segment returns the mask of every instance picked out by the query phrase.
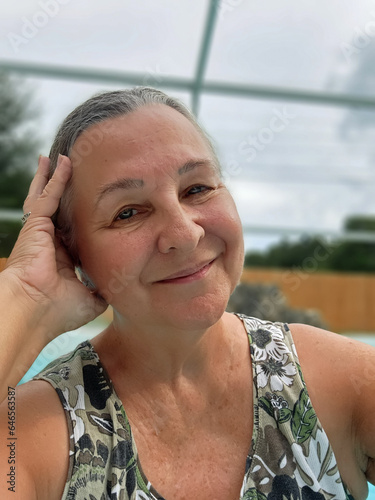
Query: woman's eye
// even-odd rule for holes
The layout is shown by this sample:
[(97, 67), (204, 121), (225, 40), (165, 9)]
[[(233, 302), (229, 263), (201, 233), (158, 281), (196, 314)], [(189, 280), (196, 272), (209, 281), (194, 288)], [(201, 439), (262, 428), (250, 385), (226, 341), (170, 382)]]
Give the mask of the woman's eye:
[(196, 185), (198, 186), (194, 186), (188, 190), (187, 195), (191, 195), (198, 194), (208, 191), (210, 188), (206, 187), (208, 186), (200, 185)]
[(138, 212), (136, 209), (132, 208), (128, 208), (123, 210), (117, 215), (116, 220), (126, 220), (137, 214)]

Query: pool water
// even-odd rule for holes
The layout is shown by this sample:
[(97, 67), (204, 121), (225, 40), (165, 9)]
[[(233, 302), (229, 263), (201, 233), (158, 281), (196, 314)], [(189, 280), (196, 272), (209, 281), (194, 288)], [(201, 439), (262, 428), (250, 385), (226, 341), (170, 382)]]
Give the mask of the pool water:
[[(58, 337), (49, 343), (41, 352), (30, 369), (25, 375), (20, 382), (20, 384), (29, 380), (38, 373), (49, 363), (58, 357), (69, 352), (74, 349), (76, 345), (84, 341), (93, 337), (102, 331), (106, 325), (100, 317), (98, 319), (72, 332), (68, 332)], [(357, 333), (351, 333), (345, 335), (351, 338), (364, 342), (375, 347), (375, 334)], [(366, 500), (375, 500), (375, 486), (369, 483), (369, 494)]]
[[(361, 333), (353, 333), (351, 334), (347, 334), (345, 335), (349, 337), (368, 344), (374, 347), (375, 347), (375, 334)], [(369, 490), (369, 494), (367, 498), (367, 500), (375, 500), (375, 486), (369, 483), (368, 482)]]
[(51, 362), (57, 358), (71, 351), (79, 344), (84, 341), (93, 337), (102, 331), (108, 325), (100, 317), (92, 322), (76, 330), (69, 332), (63, 334), (53, 340), (44, 348), (36, 359), (31, 367), (19, 383), (21, 384), (28, 381), (38, 373)]

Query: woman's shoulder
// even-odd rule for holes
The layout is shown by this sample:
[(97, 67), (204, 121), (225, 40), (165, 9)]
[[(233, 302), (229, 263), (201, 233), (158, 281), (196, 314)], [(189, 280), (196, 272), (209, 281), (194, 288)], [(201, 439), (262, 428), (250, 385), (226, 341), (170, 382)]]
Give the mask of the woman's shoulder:
[[(37, 375), (30, 381), (16, 387), (14, 394), (14, 398), (16, 410), (14, 426), (14, 433), (16, 453), (17, 491), (21, 496), (24, 491), (24, 497), (33, 498), (30, 492), (34, 490), (35, 498), (60, 499), (63, 491), (68, 473), (69, 463), (69, 447), (70, 439), (66, 416), (64, 409), (67, 403), (66, 399), (70, 393), (69, 389), (83, 383), (84, 375), (87, 366), (95, 368), (98, 364), (98, 358), (90, 343), (86, 341), (77, 346), (74, 350), (61, 356), (49, 364)], [(7, 435), (7, 400), (0, 406), (1, 433)], [(0, 460), (6, 460), (6, 456), (1, 455)]]
[(367, 344), (345, 336), (308, 325), (298, 324), (290, 324), (289, 326), (301, 363), (308, 378), (319, 381), (331, 386), (345, 386), (346, 400), (348, 396), (357, 397), (370, 386), (374, 387), (375, 377), (375, 348)]
[(339, 334), (306, 325), (292, 324), (289, 325), (300, 361), (305, 380), (312, 403), (327, 434), (334, 450), (342, 476), (346, 478), (346, 482), (356, 485), (349, 489), (353, 492), (365, 487), (365, 477), (373, 483), (375, 475), (371, 468), (375, 454), (375, 424), (373, 416), (375, 412), (375, 349), (371, 346)]
[[(1, 434), (10, 438), (6, 442), (13, 444), (15, 452), (16, 490), (20, 497), (38, 498), (60, 499), (63, 491), (68, 471), (69, 438), (64, 411), (55, 389), (49, 384), (44, 381), (30, 381), (17, 387), (14, 392), (15, 406), (16, 408), (13, 435), (9, 436), (8, 407), (8, 400), (4, 401), (0, 408)], [(9, 470), (8, 455), (9, 446), (4, 454), (0, 452), (1, 470)], [(6, 497), (7, 490), (4, 490), (2, 497)]]
[(375, 454), (375, 422), (373, 418), (375, 411), (375, 349), (368, 345), (338, 334), (307, 325), (297, 324), (286, 324), (257, 319), (240, 314), (253, 346), (253, 361), (260, 364), (260, 373), (262, 368), (267, 369), (266, 357), (267, 351), (274, 358), (278, 351), (282, 352), (286, 347), (300, 367), (300, 371), (313, 407), (326, 433), (334, 451), (342, 478), (356, 498), (366, 497), (367, 484), (366, 480), (375, 481), (375, 468), (373, 458)]

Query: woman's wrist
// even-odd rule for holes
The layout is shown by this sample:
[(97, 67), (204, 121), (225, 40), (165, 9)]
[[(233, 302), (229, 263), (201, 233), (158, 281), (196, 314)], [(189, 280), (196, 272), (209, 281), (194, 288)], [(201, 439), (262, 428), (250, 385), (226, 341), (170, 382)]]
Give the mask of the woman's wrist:
[(48, 343), (52, 325), (47, 325), (47, 319), (49, 315), (50, 305), (46, 299), (41, 296), (39, 300), (27, 290), (28, 285), (24, 283), (18, 275), (18, 271), (8, 267), (3, 270), (0, 274), (0, 308), (2, 320), (1, 323), (1, 337), (9, 334), (10, 329), (14, 336), (27, 339), (34, 338), (38, 339), (37, 344), (41, 345), (41, 349)]
[(0, 358), (0, 402), (5, 398), (8, 386), (15, 387), (31, 366), (41, 351), (51, 339), (51, 332), (48, 318), (54, 317), (47, 304), (33, 299), (29, 296), (17, 275), (11, 268), (6, 268), (0, 275), (0, 339), (1, 343)]

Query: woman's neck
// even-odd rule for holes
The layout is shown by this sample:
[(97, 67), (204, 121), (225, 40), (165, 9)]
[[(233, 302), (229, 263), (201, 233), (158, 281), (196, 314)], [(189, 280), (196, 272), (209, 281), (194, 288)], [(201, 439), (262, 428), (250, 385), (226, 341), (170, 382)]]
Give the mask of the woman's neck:
[(236, 347), (238, 341), (234, 335), (237, 328), (243, 328), (238, 318), (225, 312), (218, 322), (204, 330), (190, 331), (155, 327), (144, 330), (133, 328), (123, 324), (117, 319), (101, 334), (92, 341), (93, 344), (112, 379), (125, 380), (139, 386), (160, 383), (172, 386), (177, 385), (183, 380), (189, 380), (193, 383), (207, 382), (212, 376), (217, 378), (217, 370), (224, 371), (229, 370), (233, 351)]

